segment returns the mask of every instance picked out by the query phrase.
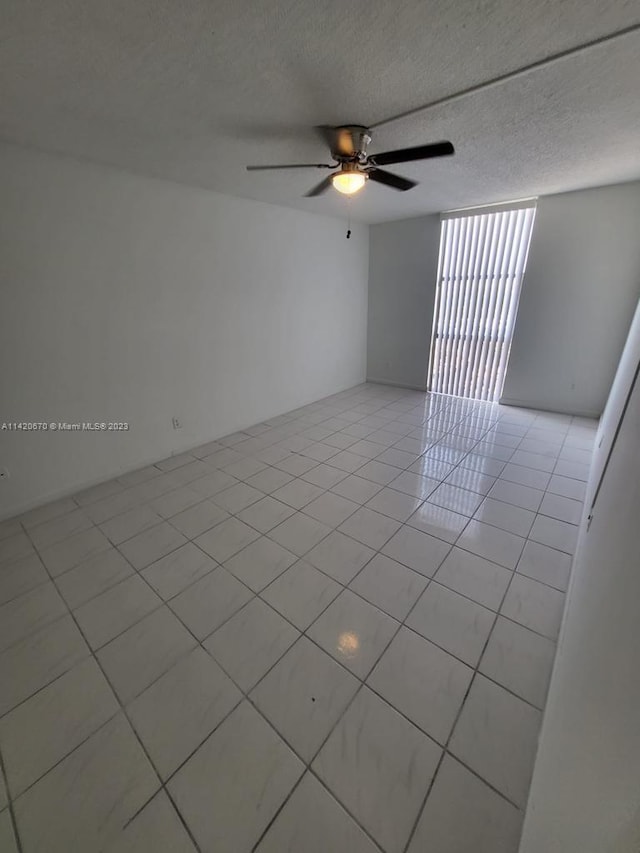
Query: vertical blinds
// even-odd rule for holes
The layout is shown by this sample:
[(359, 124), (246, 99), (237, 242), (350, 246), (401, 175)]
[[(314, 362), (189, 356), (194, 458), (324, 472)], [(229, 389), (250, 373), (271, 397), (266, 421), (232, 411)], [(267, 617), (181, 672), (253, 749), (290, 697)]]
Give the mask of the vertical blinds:
[(535, 201), (513, 204), (505, 208), (445, 215), (442, 220), (435, 310), (431, 353), (429, 389), (434, 392), (486, 400), (496, 400), (501, 395), (535, 214)]

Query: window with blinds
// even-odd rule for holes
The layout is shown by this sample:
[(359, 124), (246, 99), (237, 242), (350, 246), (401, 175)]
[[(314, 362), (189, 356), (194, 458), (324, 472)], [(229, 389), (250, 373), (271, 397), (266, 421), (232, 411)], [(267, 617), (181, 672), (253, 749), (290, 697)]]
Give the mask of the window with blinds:
[(429, 373), (429, 389), (434, 392), (484, 400), (498, 400), (502, 391), (535, 214), (535, 200), (528, 200), (504, 206), (444, 214), (442, 218), (436, 298)]

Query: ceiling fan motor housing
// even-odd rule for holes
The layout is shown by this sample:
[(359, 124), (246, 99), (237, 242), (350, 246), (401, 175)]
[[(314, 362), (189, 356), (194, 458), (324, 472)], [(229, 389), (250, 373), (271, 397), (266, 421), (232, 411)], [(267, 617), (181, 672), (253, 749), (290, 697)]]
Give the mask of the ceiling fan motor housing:
[(346, 162), (359, 163), (364, 161), (366, 157), (367, 148), (371, 141), (371, 132), (367, 127), (358, 125), (347, 125), (335, 128), (335, 145), (331, 155), (339, 162)]

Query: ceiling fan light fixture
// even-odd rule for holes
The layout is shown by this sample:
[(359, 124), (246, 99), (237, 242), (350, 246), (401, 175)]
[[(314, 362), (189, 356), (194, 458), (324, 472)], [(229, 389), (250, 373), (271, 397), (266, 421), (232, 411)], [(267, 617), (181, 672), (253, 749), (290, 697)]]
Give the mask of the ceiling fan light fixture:
[(346, 195), (351, 195), (359, 191), (365, 185), (366, 176), (364, 172), (352, 170), (343, 170), (333, 175), (331, 179), (334, 188), (339, 192)]

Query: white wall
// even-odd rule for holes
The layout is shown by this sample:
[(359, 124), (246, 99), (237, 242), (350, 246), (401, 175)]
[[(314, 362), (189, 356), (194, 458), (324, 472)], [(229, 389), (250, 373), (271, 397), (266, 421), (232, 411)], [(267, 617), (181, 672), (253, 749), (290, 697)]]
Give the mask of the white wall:
[(540, 198), (503, 394), (501, 401), (574, 414), (598, 416), (602, 413), (640, 291), (640, 243), (638, 227), (640, 220), (640, 182)]
[[(627, 353), (635, 351), (636, 359), (624, 358), (622, 364), (626, 377), (636, 380), (593, 507), (591, 527), (581, 530), (541, 735), (519, 853), (636, 853), (640, 848), (640, 625), (638, 614), (640, 595), (640, 382), (636, 372), (640, 326), (634, 324), (634, 332), (627, 345)], [(617, 405), (614, 393), (606, 407)], [(621, 375), (619, 386), (629, 385)], [(603, 422), (612, 423), (607, 411)]]
[[(0, 517), (240, 428), (361, 382), (365, 377), (368, 255), (368, 228), (356, 225), (348, 242), (344, 222), (176, 185), (2, 145), (0, 155), (1, 358), (0, 421), (129, 421), (130, 433), (0, 433), (0, 467), (8, 467), (11, 479), (0, 483)], [(182, 430), (172, 430), (173, 415), (184, 421)]]
[[(597, 416), (601, 415), (640, 291), (640, 240), (637, 235), (640, 218), (640, 182), (540, 198), (502, 401), (556, 411)], [(439, 217), (429, 216), (371, 226), (367, 377), (423, 388), (427, 375), (438, 257)]]
[(439, 244), (440, 219), (434, 215), (370, 226), (370, 257), (367, 376), (372, 381), (381, 381), (422, 389), (426, 387), (433, 316)]

